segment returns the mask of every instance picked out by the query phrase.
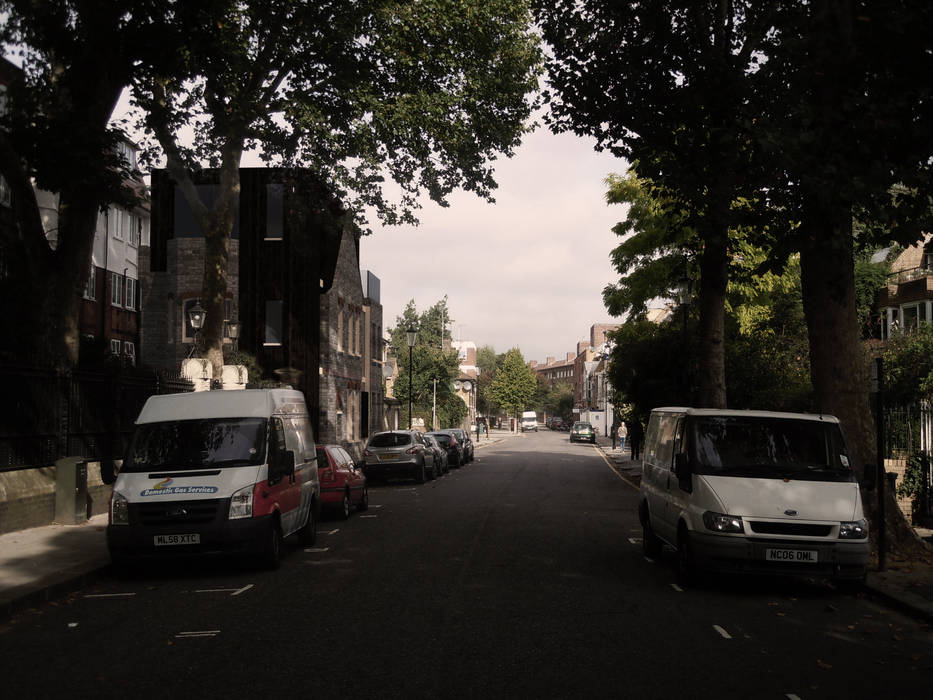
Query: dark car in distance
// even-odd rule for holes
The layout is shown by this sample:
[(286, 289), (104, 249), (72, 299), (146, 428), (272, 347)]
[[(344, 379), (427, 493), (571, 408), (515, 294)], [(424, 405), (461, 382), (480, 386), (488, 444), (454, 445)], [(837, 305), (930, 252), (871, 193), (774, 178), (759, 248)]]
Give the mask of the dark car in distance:
[(596, 442), (596, 433), (593, 427), (589, 422), (581, 421), (576, 421), (571, 428), (569, 438), (570, 442), (589, 442), (595, 444)]

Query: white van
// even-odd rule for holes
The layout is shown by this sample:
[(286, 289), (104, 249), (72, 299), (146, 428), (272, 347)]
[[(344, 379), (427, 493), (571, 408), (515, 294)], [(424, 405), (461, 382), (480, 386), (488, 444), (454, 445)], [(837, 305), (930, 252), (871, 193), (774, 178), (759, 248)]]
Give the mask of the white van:
[(283, 538), (295, 533), (307, 544), (314, 543), (319, 505), (319, 487), (314, 438), (302, 392), (288, 389), (209, 391), (149, 397), (137, 419), (134, 437), (114, 486), (107, 535), (108, 547), (115, 564), (136, 556), (226, 553), (257, 555), (270, 567), (278, 566)]
[(858, 484), (848, 456), (838, 420), (834, 416), (750, 411), (683, 408), (656, 408), (651, 414), (645, 439), (639, 510), (645, 556), (656, 559), (665, 543), (678, 551), (678, 572), (687, 583), (700, 571), (806, 575), (853, 581), (864, 581), (869, 557), (868, 526), (864, 518)]
[(537, 415), (535, 411), (523, 411), (521, 418), (521, 431), (532, 430), (537, 432), (538, 426), (537, 419)]

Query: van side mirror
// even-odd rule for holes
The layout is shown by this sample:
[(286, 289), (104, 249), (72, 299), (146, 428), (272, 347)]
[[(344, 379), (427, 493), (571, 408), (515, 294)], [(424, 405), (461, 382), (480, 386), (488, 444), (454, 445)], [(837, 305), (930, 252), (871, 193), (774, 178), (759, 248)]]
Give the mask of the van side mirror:
[(277, 483), (284, 477), (293, 475), (295, 472), (295, 455), (293, 451), (287, 450), (286, 451), (275, 454), (275, 458), (269, 465), (269, 476), (268, 480), (270, 485)]
[(674, 472), (677, 477), (679, 488), (683, 491), (688, 492), (692, 492), (692, 471), (686, 453), (677, 453), (674, 457)]

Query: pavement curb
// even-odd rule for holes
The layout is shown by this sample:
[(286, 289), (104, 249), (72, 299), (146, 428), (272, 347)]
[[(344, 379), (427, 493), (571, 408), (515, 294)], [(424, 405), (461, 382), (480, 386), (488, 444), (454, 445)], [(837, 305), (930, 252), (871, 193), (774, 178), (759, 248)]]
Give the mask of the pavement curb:
[(110, 564), (109, 558), (71, 567), (33, 582), (9, 589), (0, 596), (0, 619), (9, 619), (15, 614), (36, 606), (38, 604), (61, 598), (94, 582)]

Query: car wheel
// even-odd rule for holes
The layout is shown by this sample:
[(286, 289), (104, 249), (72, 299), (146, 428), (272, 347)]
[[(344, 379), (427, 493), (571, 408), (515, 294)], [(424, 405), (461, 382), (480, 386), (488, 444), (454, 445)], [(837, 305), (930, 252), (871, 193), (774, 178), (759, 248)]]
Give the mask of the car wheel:
[(357, 509), (360, 511), (365, 511), (369, 508), (368, 487), (364, 487), (362, 496), (360, 500), (357, 505)]
[(648, 514), (646, 512), (643, 527), (643, 552), (644, 556), (650, 559), (658, 559), (661, 554), (663, 545), (661, 541), (655, 534), (651, 526)]
[(311, 546), (315, 544), (316, 540), (316, 533), (317, 515), (316, 511), (317, 505), (317, 501), (312, 501), (305, 524), (298, 532), (298, 538), (300, 543), (307, 546)]
[(266, 546), (261, 558), (264, 568), (274, 570), (278, 568), (281, 561), (282, 539), (282, 534), (277, 522), (272, 520), (266, 538)]
[(339, 513), (339, 515), (342, 520), (346, 520), (350, 517), (351, 511), (350, 495), (348, 491), (344, 491), (343, 497)]

